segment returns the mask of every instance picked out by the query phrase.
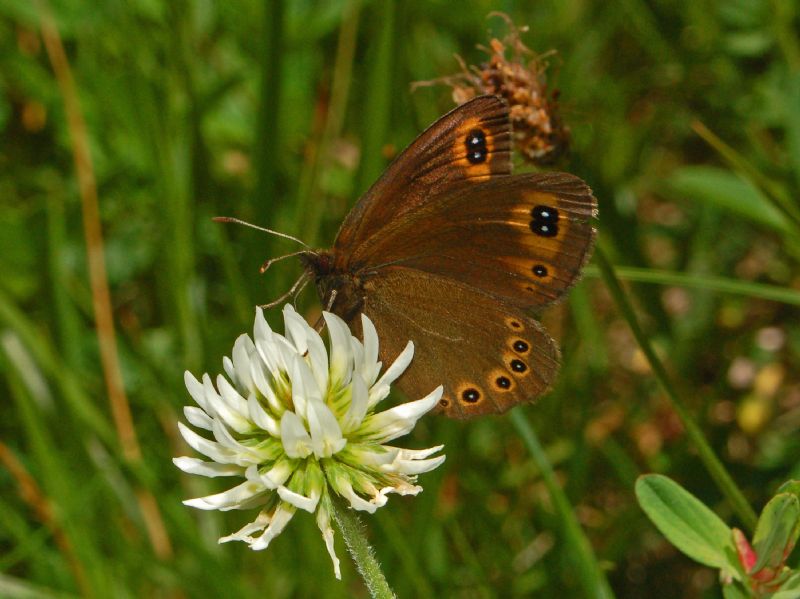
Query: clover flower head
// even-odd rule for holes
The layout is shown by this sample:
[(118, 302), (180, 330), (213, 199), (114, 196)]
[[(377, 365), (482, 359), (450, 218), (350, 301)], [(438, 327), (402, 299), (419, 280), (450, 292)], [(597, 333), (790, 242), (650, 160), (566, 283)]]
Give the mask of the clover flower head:
[(386, 503), (388, 493), (416, 494), (422, 489), (415, 484), (417, 475), (433, 469), (444, 461), (444, 455), (434, 456), (443, 446), (419, 450), (402, 449), (387, 444), (411, 431), (419, 418), (435, 407), (442, 394), (441, 386), (423, 398), (376, 413), (376, 406), (389, 395), (390, 385), (408, 367), (414, 353), (411, 341), (384, 373), (378, 360), (378, 337), (372, 322), (362, 314), (363, 343), (351, 334), (345, 322), (331, 313), (323, 312), (330, 340), (328, 352), (320, 335), (288, 304), (284, 309), (285, 336), (271, 330), (259, 308), (256, 313), (253, 338), (242, 334), (235, 342), (231, 357), (222, 359), (226, 376), (218, 375), (215, 382), (205, 373), (200, 381), (186, 371), (185, 384), (197, 406), (187, 406), (183, 412), (190, 425), (207, 433), (204, 437), (180, 422), (179, 429), (186, 442), (209, 460), (183, 456), (172, 460), (183, 472), (210, 477), (232, 477), (244, 480), (227, 491), (184, 501), (186, 505), (207, 510), (240, 510), (261, 507), (258, 517), (238, 531), (219, 541), (243, 540), (254, 550), (264, 550), (289, 522), (298, 508), (314, 514), (339, 579), (339, 561), (335, 553), (331, 523), (333, 493), (339, 496), (354, 509), (372, 513)]

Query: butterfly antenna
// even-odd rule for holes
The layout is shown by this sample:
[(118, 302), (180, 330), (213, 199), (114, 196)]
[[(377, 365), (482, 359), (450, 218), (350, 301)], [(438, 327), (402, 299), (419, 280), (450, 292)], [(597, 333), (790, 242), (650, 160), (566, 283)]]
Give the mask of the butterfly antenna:
[(260, 305), (261, 309), (269, 309), (283, 302), (287, 299), (300, 293), (310, 280), (310, 273), (304, 272), (297, 280), (288, 291), (275, 300), (269, 303)]
[(301, 240), (290, 235), (252, 224), (234, 217), (217, 216), (211, 219), (216, 222), (233, 223), (239, 224), (277, 236), (297, 242), (306, 248), (310, 249), (310, 246)]

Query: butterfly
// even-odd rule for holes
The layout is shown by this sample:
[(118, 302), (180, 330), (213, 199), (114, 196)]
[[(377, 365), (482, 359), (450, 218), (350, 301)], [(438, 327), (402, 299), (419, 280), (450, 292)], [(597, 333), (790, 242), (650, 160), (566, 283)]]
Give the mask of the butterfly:
[(598, 205), (586, 183), (567, 173), (531, 173), (512, 175), (512, 136), (507, 103), (496, 96), (481, 96), (459, 106), (435, 122), (392, 162), (385, 172), (359, 200), (341, 226), (331, 249), (298, 252), (309, 279), (313, 278), (323, 306), (344, 319), (357, 336), (362, 336), (360, 313), (366, 314), (376, 326), (383, 363), (391, 362), (411, 339), (415, 345), (414, 361), (396, 383), (410, 397), (421, 397), (443, 382), (445, 388), (438, 409), (450, 417), (465, 418), (506, 411), (539, 396), (551, 387), (559, 368), (559, 348), (531, 313), (559, 301), (576, 281), (592, 250), (595, 234), (592, 224)]

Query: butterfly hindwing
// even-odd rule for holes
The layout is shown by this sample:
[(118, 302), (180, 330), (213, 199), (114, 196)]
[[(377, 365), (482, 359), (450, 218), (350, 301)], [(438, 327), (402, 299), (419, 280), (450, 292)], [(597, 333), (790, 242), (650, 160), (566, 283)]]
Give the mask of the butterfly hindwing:
[(381, 344), (381, 359), (388, 364), (400, 353), (409, 339), (415, 343), (415, 355), (410, 367), (398, 380), (399, 388), (410, 397), (422, 397), (442, 382), (445, 388), (440, 408), (449, 417), (466, 418), (491, 413), (501, 413), (520, 403), (533, 400), (549, 388), (558, 370), (559, 353), (556, 345), (537, 322), (519, 309), (499, 303), (489, 295), (452, 280), (401, 267), (389, 267), (382, 274), (365, 281), (366, 299), (362, 310), (375, 324)]
[(346, 257), (353, 250), (366, 244), (387, 225), (450, 193), (461, 185), (474, 184), (511, 173), (511, 134), (507, 106), (504, 101), (494, 96), (481, 96), (461, 105), (436, 121), (396, 158), (383, 174), (361, 198), (346, 218), (339, 231), (334, 246), (337, 257)]
[(362, 272), (380, 277), (384, 268), (394, 265), (457, 281), (494, 296), (499, 300), (521, 308), (540, 308), (560, 299), (577, 279), (593, 245), (594, 231), (591, 221), (596, 212), (596, 201), (589, 188), (581, 179), (565, 173), (537, 173), (495, 178), (427, 204), (386, 226), (373, 243), (356, 248), (351, 256), (352, 263), (361, 265)]

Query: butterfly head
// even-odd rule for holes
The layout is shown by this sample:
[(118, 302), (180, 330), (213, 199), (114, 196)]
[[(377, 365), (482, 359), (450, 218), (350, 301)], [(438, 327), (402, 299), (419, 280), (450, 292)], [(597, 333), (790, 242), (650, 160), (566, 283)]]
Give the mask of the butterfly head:
[(360, 278), (351, 272), (337, 268), (334, 252), (328, 250), (302, 252), (299, 257), (307, 272), (313, 279), (324, 309), (338, 315), (348, 322), (360, 312), (363, 306), (363, 288)]

